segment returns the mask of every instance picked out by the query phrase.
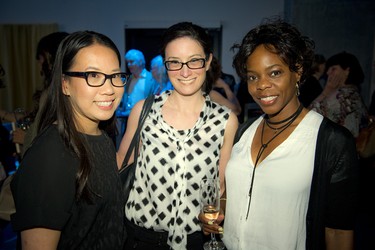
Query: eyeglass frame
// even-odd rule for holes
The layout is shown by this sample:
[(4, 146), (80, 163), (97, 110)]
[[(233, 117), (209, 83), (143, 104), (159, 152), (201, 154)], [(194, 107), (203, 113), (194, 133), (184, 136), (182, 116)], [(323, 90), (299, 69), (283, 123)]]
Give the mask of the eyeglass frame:
[[(164, 62), (165, 67), (167, 71), (177, 71), (182, 69), (185, 64), (189, 69), (201, 69), (205, 67), (206, 65), (207, 59), (203, 58), (194, 58), (196, 59), (192, 59), (186, 62), (180, 62), (177, 60), (169, 60)], [(193, 61), (203, 61), (203, 63), (202, 67), (197, 68), (193, 68), (189, 67), (189, 63)], [(181, 67), (178, 69), (172, 69), (172, 70), (168, 68), (167, 64), (171, 62), (176, 62), (180, 63)]]
[[(130, 76), (126, 73), (122, 72), (111, 74), (109, 74), (109, 75), (102, 72), (92, 71), (81, 72), (77, 71), (67, 71), (62, 73), (70, 77), (74, 77), (83, 78), (85, 79), (88, 86), (93, 87), (100, 87), (104, 85), (107, 79), (110, 79), (110, 82), (112, 86), (117, 87), (124, 87), (127, 83), (129, 79)], [(88, 75), (93, 73), (100, 74), (101, 74), (105, 76), (103, 83), (100, 85), (91, 85), (88, 81)], [(119, 86), (113, 84), (112, 80), (116, 74), (117, 75), (119, 74), (124, 75), (126, 76), (126, 80), (124, 81), (123, 85)]]

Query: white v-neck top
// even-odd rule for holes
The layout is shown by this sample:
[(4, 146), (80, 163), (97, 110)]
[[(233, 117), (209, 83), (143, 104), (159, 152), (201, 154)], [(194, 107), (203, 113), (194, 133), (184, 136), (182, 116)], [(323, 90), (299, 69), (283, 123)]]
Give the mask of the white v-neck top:
[(256, 130), (263, 118), (262, 116), (252, 124), (242, 136), (239, 142), (234, 145), (226, 170), (227, 203), (224, 227), (224, 242), (228, 249), (243, 249), (266, 250), (276, 249), (280, 250), (305, 249), (306, 231), (306, 217), (310, 192), (318, 130), (323, 118), (322, 116), (311, 110), (287, 139), (271, 152), (256, 168), (250, 208), (248, 218), (246, 218), (249, 201), (249, 191), (254, 163), (250, 155), (253, 138)]

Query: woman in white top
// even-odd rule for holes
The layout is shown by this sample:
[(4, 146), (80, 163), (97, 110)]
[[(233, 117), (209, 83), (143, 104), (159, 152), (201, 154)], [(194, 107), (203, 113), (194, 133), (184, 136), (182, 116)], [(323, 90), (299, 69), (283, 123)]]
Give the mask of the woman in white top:
[[(155, 98), (151, 110), (146, 119), (141, 132), (141, 143), (134, 184), (125, 208), (128, 239), (125, 249), (202, 249), (203, 243), (203, 236), (198, 218), (200, 210), (199, 183), (205, 177), (220, 178), (222, 190), (224, 192), (224, 171), (232, 149), (234, 135), (238, 125), (237, 116), (226, 107), (211, 101), (208, 93), (212, 87), (206, 80), (206, 73), (210, 68), (212, 53), (208, 35), (204, 29), (192, 23), (184, 22), (171, 26), (164, 34), (162, 44), (162, 57), (174, 90), (165, 92)], [(122, 163), (137, 126), (143, 101), (135, 105), (130, 115), (126, 132), (118, 152), (118, 164)]]
[[(247, 84), (249, 92), (265, 114), (258, 118), (248, 121), (239, 128), (231, 156), (226, 169), (227, 200), (223, 240), (228, 249), (251, 249), (260, 250), (279, 249), (283, 250), (298, 249), (353, 249), (353, 232), (355, 213), (357, 178), (357, 159), (354, 139), (348, 130), (332, 122), (315, 112), (304, 108), (298, 99), (300, 82), (306, 78), (305, 69), (309, 69), (313, 56), (313, 42), (300, 34), (296, 28), (281, 20), (274, 20), (252, 29), (245, 37), (240, 45), (235, 45), (238, 51), (233, 60), (238, 74)], [(205, 233), (220, 232), (218, 224), (210, 225), (201, 215)], [(222, 214), (218, 223), (224, 218)]]

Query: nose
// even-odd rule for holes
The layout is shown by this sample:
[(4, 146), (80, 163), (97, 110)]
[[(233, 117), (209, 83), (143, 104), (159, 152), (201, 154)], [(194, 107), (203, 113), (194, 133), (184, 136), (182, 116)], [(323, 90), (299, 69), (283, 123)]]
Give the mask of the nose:
[(270, 81), (265, 77), (260, 77), (256, 84), (257, 91), (258, 90), (263, 90), (268, 88), (272, 85)]
[(110, 78), (106, 78), (104, 83), (101, 87), (103, 95), (104, 94), (110, 95), (114, 94), (114, 87), (111, 82), (111, 79)]
[(186, 66), (188, 65), (183, 65), (183, 66), (180, 70), (180, 75), (184, 77), (187, 77), (191, 75), (191, 70)]

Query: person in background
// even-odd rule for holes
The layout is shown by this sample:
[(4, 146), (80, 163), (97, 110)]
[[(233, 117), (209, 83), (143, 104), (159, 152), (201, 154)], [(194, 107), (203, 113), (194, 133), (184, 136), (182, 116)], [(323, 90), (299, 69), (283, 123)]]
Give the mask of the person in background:
[(41, 118), (37, 124), (37, 136), (26, 153), (11, 183), (11, 188), (17, 212), (11, 216), (11, 222), (14, 230), (20, 233), (22, 249), (122, 249), (126, 235), (124, 224), (124, 200), (116, 160), (116, 150), (111, 140), (104, 131), (106, 125), (114, 120), (114, 113), (121, 100), (128, 75), (120, 71), (121, 57), (115, 44), (107, 36), (91, 31), (79, 31), (71, 34), (64, 39), (59, 46), (53, 68), (51, 85), (47, 90), (46, 100), (39, 112)]
[(237, 86), (235, 78), (233, 75), (225, 73), (226, 72), (221, 71), (221, 75), (220, 77), (224, 82), (228, 84), (232, 92), (234, 92), (236, 95), (236, 90)]
[[(241, 44), (235, 44), (236, 53), (233, 64), (238, 74), (247, 85), (249, 93), (261, 108), (264, 114), (243, 124), (238, 130), (238, 136), (225, 172), (227, 192), (223, 241), (229, 250), (242, 249), (272, 249), (289, 250), (320, 249), (339, 250), (353, 249), (353, 232), (356, 214), (358, 179), (358, 161), (354, 138), (348, 130), (317, 113), (303, 107), (298, 98), (298, 84), (306, 78), (305, 69), (309, 69), (313, 58), (314, 41), (302, 35), (296, 27), (280, 19), (268, 20), (252, 29), (244, 37)], [(200, 216), (205, 233), (219, 233), (221, 226), (217, 224), (209, 225), (203, 215)], [(220, 215), (219, 224), (225, 215)]]
[(116, 113), (118, 119), (117, 130), (118, 128), (118, 133), (116, 137), (116, 146), (117, 148), (123, 136), (125, 131), (128, 118), (131, 111), (134, 105), (141, 100), (146, 98), (153, 93), (154, 86), (154, 82), (152, 79), (152, 74), (146, 69), (145, 64), (146, 66), (145, 58), (142, 52), (136, 49), (132, 49), (127, 51), (125, 55), (125, 60), (128, 68), (130, 72), (130, 77), (129, 82), (125, 88), (125, 90), (122, 101)]
[(25, 124), (16, 128), (13, 132), (13, 142), (22, 145), (22, 149), (21, 156), (26, 151), (34, 137), (36, 136), (36, 127), (32, 124), (40, 118), (37, 115), (39, 108), (45, 100), (45, 90), (49, 87), (51, 80), (52, 69), (56, 54), (57, 49), (60, 43), (68, 34), (67, 32), (55, 32), (42, 37), (39, 41), (37, 46), (36, 57), (35, 57), (40, 67), (40, 75), (43, 77), (42, 88), (35, 91), (33, 95), (34, 106), (32, 110), (28, 112), (17, 114), (14, 112), (7, 112), (0, 109), (0, 115), (9, 122), (15, 122), (21, 124)]
[(171, 90), (173, 89), (173, 85), (172, 84), (169, 80), (164, 64), (163, 59), (161, 55), (158, 55), (152, 59), (151, 62), (151, 71), (153, 78), (154, 82), (155, 81), (153, 93), (155, 95), (159, 95), (165, 91), (167, 90)]
[[(200, 198), (199, 189), (200, 181), (204, 178), (220, 178), (222, 193), (225, 189), (224, 180), (224, 171), (231, 152), (234, 136), (238, 123), (236, 115), (226, 107), (213, 102), (208, 94), (212, 87), (211, 82), (206, 80), (206, 75), (212, 60), (212, 50), (209, 37), (205, 29), (189, 22), (182, 22), (171, 26), (167, 29), (162, 38), (162, 55), (169, 78), (174, 88), (155, 97), (154, 103), (141, 131), (141, 137), (140, 150), (135, 175), (135, 181), (125, 208), (128, 239), (125, 249), (203, 249), (203, 236), (198, 218), (200, 210)], [(123, 161), (131, 140), (137, 127), (143, 101), (139, 101), (132, 110), (126, 132), (117, 154), (119, 167)]]
[(350, 130), (354, 137), (358, 136), (360, 129), (368, 125), (368, 112), (360, 94), (360, 85), (364, 79), (364, 74), (357, 58), (352, 54), (345, 52), (341, 52), (329, 58), (326, 63), (327, 82), (322, 92), (311, 104), (309, 108), (321, 114), (334, 122), (347, 128)]
[[(10, 129), (7, 125), (3, 124), (3, 122), (7, 122), (6, 113), (4, 110), (0, 110), (0, 165), (1, 165), (4, 171), (5, 175), (5, 177), (9, 175), (9, 173), (14, 171), (16, 167), (14, 154), (16, 153), (16, 149), (15, 146), (12, 142), (10, 136)], [(0, 63), (0, 90), (6, 87), (5, 81), (4, 77), (6, 73), (4, 69)], [(0, 181), (0, 191), (4, 182)]]
[(324, 56), (320, 54), (315, 54), (312, 66), (309, 75), (305, 81), (300, 83), (300, 93), (299, 98), (300, 102), (305, 106), (303, 107), (308, 107), (314, 99), (318, 97), (321, 93), (323, 89), (321, 85), (320, 80), (323, 75), (325, 71), (325, 64), (326, 60)]
[(241, 107), (239, 102), (236, 96), (233, 92), (230, 87), (221, 77), (221, 73), (222, 71), (220, 62), (218, 61), (216, 57), (213, 57), (210, 70), (208, 72), (207, 80), (212, 82), (213, 89), (209, 92), (211, 100), (217, 103), (225, 106), (229, 108), (238, 116), (241, 112)]

